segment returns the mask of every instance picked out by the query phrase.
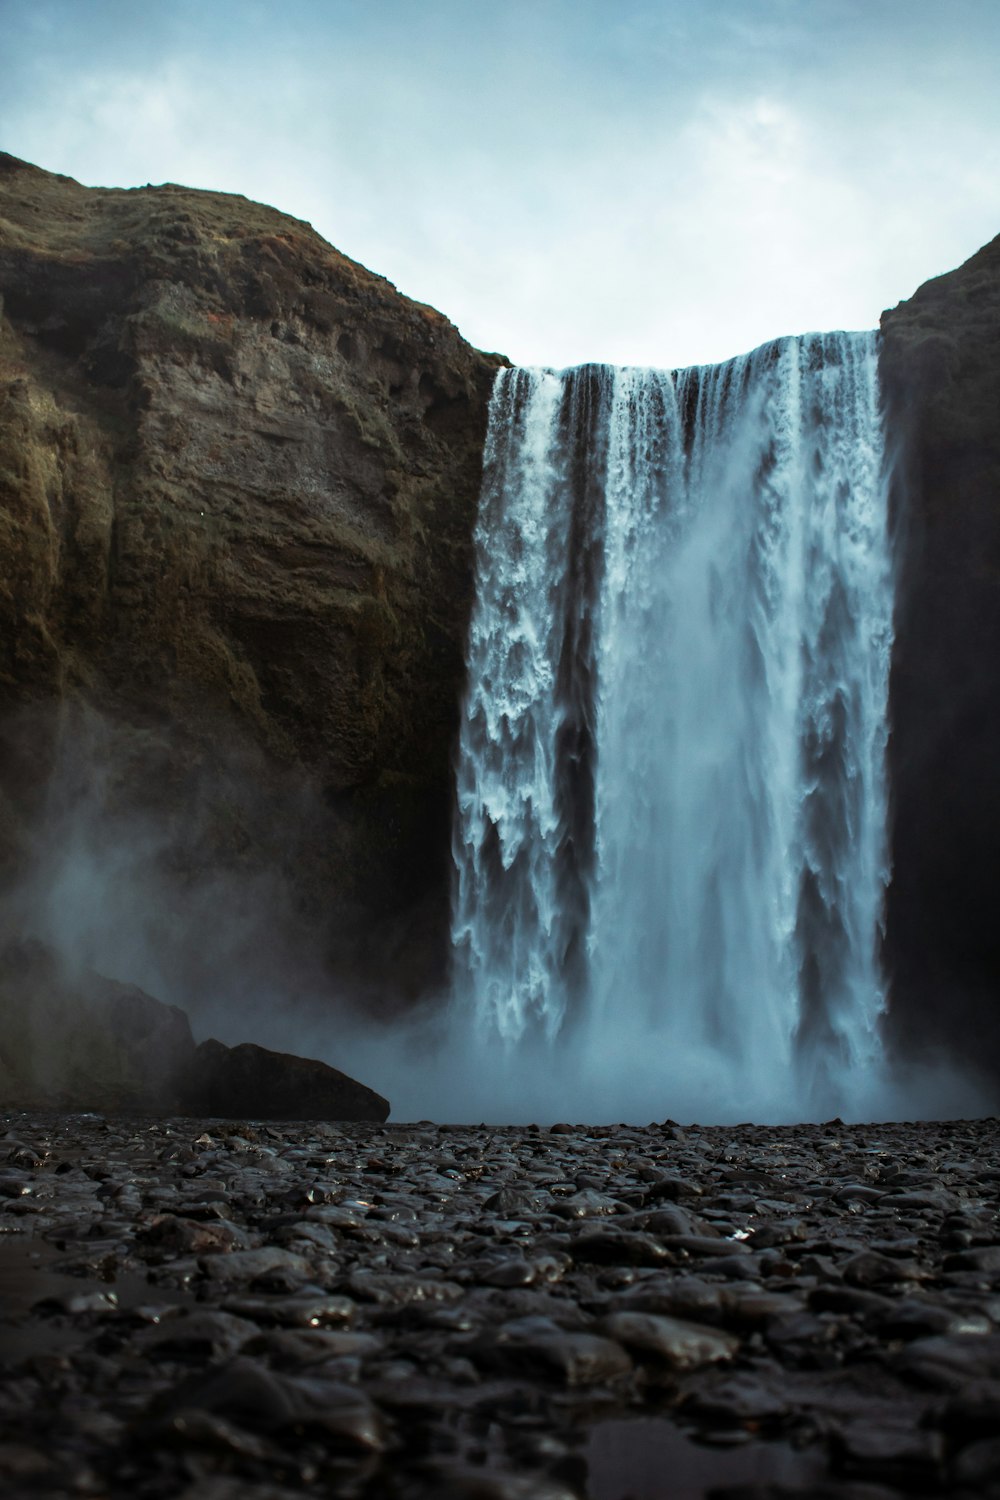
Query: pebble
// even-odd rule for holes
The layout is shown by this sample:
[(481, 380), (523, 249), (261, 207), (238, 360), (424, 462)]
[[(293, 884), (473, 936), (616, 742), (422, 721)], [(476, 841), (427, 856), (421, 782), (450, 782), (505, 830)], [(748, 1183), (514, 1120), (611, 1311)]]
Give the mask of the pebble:
[[(16, 1114), (0, 1125), (0, 1487), (12, 1494), (177, 1496), (184, 1500), (284, 1500), (307, 1492), (370, 1500), (592, 1500), (588, 1437), (603, 1423), (632, 1423), (641, 1475), (643, 1434), (660, 1433), (696, 1456), (704, 1494), (844, 1500), (1000, 1494), (1000, 1126), (997, 1121), (778, 1127), (466, 1127), (287, 1124)], [(799, 1467), (808, 1479), (732, 1482), (738, 1449), (778, 1477)]]

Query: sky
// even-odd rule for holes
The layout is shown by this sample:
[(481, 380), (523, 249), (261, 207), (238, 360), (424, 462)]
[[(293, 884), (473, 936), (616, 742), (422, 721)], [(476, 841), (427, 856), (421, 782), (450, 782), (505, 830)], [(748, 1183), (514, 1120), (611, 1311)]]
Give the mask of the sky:
[(1000, 0), (1, 0), (0, 148), (90, 185), (133, 186), (167, 181), (245, 194), (307, 220), (341, 251), (391, 279), (405, 294), (443, 310), (471, 342), (522, 363), (561, 366), (593, 360), (672, 367), (720, 360), (787, 332), (875, 326), (881, 312), (1000, 233)]

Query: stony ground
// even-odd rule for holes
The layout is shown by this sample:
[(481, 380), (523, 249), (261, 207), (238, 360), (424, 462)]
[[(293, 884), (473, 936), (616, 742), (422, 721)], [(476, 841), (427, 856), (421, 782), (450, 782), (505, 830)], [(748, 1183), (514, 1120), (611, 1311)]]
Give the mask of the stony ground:
[(129, 1496), (141, 1500), (272, 1500), (303, 1494), (385, 1500), (678, 1500), (783, 1497), (1000, 1496), (1000, 1128), (997, 1121), (785, 1128), (317, 1126), (33, 1115), (7, 1116), (0, 1151), (0, 1485), (3, 1495)]

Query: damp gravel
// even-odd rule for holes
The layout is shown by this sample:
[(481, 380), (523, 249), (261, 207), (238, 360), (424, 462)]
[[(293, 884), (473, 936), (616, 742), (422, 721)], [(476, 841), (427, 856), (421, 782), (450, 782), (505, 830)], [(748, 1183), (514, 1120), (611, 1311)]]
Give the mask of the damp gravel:
[(824, 1500), (889, 1500), (893, 1495), (1000, 1496), (1000, 1131), (997, 1121), (779, 1127), (471, 1127), (286, 1124), (15, 1114), (0, 1121), (0, 1485), (4, 1496), (124, 1497), (157, 1500), (273, 1500), (308, 1494), (374, 1500)]

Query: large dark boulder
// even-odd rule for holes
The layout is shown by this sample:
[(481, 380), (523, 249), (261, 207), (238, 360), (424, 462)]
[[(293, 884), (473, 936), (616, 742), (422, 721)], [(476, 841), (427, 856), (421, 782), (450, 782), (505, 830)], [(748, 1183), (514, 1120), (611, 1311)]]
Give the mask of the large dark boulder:
[(881, 368), (890, 437), (898, 448), (894, 504), (899, 534), (900, 575), (891, 683), (892, 880), (889, 892), (886, 949), (893, 993), (888, 1033), (906, 1051), (949, 1051), (1000, 1076), (1000, 905), (997, 882), (1000, 865), (1000, 236), (957, 270), (927, 283), (909, 300), (883, 315)]
[(230, 1048), (213, 1039), (199, 1045), (185, 1075), (182, 1091), (186, 1110), (191, 1113), (268, 1120), (283, 1119), (384, 1121), (390, 1112), (389, 1102), (371, 1089), (322, 1062), (266, 1049), (248, 1042)]

